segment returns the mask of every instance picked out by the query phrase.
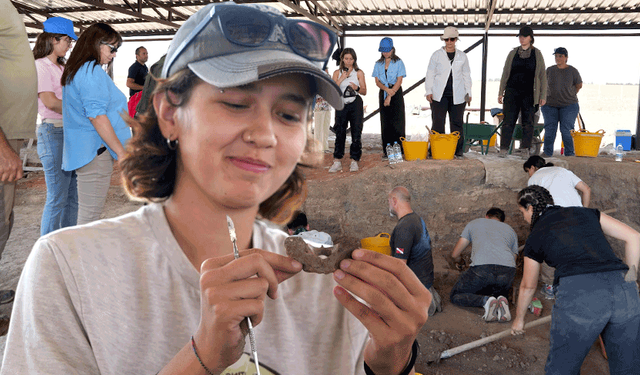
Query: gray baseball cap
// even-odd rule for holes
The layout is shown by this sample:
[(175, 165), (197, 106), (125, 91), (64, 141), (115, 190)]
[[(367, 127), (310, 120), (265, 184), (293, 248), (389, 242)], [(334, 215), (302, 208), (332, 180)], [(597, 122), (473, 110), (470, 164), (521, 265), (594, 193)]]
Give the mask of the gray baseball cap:
[(336, 41), (336, 36), (331, 30), (317, 23), (304, 20), (288, 19), (275, 8), (260, 4), (239, 5), (232, 2), (207, 5), (191, 16), (179, 29), (169, 47), (161, 75), (164, 79), (187, 67), (205, 82), (220, 88), (235, 87), (282, 74), (299, 73), (309, 75), (314, 79), (317, 93), (338, 110), (344, 108), (339, 86), (322, 70), (330, 57)]

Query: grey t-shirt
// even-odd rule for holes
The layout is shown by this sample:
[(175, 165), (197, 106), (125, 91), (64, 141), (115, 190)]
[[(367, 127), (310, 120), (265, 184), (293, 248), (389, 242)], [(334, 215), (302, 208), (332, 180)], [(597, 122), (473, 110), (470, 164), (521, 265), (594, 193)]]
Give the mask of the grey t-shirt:
[[(185, 346), (196, 331), (200, 318), (199, 274), (180, 248), (172, 233), (160, 204), (151, 204), (133, 213), (116, 218), (58, 231), (40, 238), (29, 256), (19, 282), (0, 374), (97, 375), (156, 374)], [(337, 301), (332, 292), (335, 282), (332, 276), (302, 272), (279, 284), (278, 299), (265, 299), (264, 319), (255, 329), (262, 374), (364, 374), (363, 353), (368, 334), (364, 326)], [(285, 255), (283, 241), (287, 235), (256, 220), (252, 240), (255, 247)], [(255, 372), (255, 367), (249, 358), (250, 347), (247, 339), (243, 355), (238, 362), (224, 371), (223, 375)]]
[(494, 219), (478, 218), (467, 224), (462, 233), (461, 236), (472, 243), (471, 266), (488, 265), (501, 265), (511, 267), (515, 267), (515, 256), (518, 252), (518, 244), (516, 232), (509, 225)]
[(567, 65), (565, 69), (560, 69), (555, 65), (547, 68), (548, 92), (546, 101), (546, 105), (554, 107), (564, 107), (568, 105), (578, 103), (577, 94), (575, 86), (582, 83), (581, 77), (578, 71), (573, 66)]

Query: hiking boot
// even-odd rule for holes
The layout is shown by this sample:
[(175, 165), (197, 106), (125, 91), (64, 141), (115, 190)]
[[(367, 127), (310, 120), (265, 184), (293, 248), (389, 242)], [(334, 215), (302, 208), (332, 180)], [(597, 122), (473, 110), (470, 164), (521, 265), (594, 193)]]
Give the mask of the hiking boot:
[(506, 149), (501, 149), (499, 152), (498, 157), (502, 158), (506, 158), (508, 155), (508, 150)]
[(13, 301), (15, 296), (15, 292), (12, 290), (0, 290), (0, 304), (4, 304), (9, 303)]
[(333, 164), (329, 170), (329, 173), (335, 173), (339, 171), (342, 171), (342, 166), (340, 161), (339, 160), (335, 160)]
[(350, 172), (357, 172), (359, 169), (358, 162), (352, 159), (350, 167)]
[(498, 319), (497, 314), (497, 310), (499, 309), (499, 305), (498, 300), (494, 297), (492, 296), (488, 298), (488, 299), (484, 305), (485, 313), (481, 318), (487, 322), (489, 322), (494, 321)]
[(547, 284), (543, 284), (543, 286), (540, 291), (544, 298), (548, 300), (552, 300), (555, 299), (554, 291), (555, 292), (553, 285)]
[(503, 296), (499, 296), (497, 300), (499, 307), (497, 310), (497, 320), (500, 322), (507, 322), (511, 320), (511, 316), (509, 308), (508, 300)]

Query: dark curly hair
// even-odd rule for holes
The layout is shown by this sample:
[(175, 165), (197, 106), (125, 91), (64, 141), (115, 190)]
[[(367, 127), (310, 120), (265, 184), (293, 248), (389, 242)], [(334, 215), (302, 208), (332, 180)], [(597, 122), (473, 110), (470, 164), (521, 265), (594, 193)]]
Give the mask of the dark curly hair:
[[(123, 184), (128, 194), (135, 199), (154, 202), (162, 202), (169, 198), (174, 191), (177, 171), (177, 150), (171, 150), (159, 127), (157, 115), (154, 106), (150, 105), (146, 113), (140, 114), (134, 119), (126, 117), (126, 120), (132, 128), (133, 136), (126, 146), (127, 155), (120, 163), (122, 174)], [(260, 205), (259, 214), (264, 218), (279, 224), (285, 224), (302, 204), (307, 197), (307, 187), (302, 168), (315, 166), (316, 160), (311, 150), (315, 143), (308, 141), (303, 160), (299, 162), (293, 172), (285, 182), (276, 192)], [(169, 103), (176, 107), (182, 107), (188, 103), (194, 88), (203, 81), (199, 78), (189, 69), (184, 69), (165, 79), (155, 79), (159, 82), (153, 94), (164, 93)], [(309, 109), (310, 116), (314, 113)]]
[(521, 190), (518, 194), (518, 205), (526, 209), (529, 205), (533, 207), (533, 213), (532, 215), (530, 229), (532, 229), (539, 218), (549, 206), (555, 205), (552, 197), (548, 190), (541, 186), (535, 185), (531, 185)]

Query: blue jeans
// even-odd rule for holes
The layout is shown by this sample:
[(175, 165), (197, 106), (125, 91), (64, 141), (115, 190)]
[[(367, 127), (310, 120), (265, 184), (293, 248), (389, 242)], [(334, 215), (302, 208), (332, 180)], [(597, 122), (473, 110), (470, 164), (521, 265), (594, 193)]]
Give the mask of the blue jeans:
[(582, 363), (594, 342), (601, 333), (608, 354), (610, 374), (638, 374), (640, 367), (640, 298), (636, 282), (624, 282), (625, 271), (612, 271), (610, 272), (584, 274), (560, 278), (556, 293), (556, 301), (553, 309), (550, 333), (550, 349), (545, 368), (546, 375), (562, 375), (579, 374)]
[(517, 270), (513, 267), (509, 267), (500, 265), (481, 265), (471, 267), (461, 275), (451, 292), (450, 297), (451, 302), (459, 306), (472, 307), (483, 307), (485, 297), (489, 297), (508, 296)]
[(76, 173), (61, 170), (63, 147), (63, 128), (49, 123), (43, 123), (37, 127), (37, 150), (44, 169), (47, 192), (41, 223), (41, 235), (66, 227), (76, 225), (78, 214), (78, 198)]
[(575, 103), (562, 107), (554, 107), (547, 105), (540, 107), (544, 118), (544, 153), (547, 157), (553, 155), (554, 144), (559, 124), (562, 140), (564, 144), (564, 152), (565, 156), (575, 156), (573, 140), (570, 133), (574, 128), (575, 122), (579, 112), (579, 104)]

